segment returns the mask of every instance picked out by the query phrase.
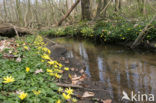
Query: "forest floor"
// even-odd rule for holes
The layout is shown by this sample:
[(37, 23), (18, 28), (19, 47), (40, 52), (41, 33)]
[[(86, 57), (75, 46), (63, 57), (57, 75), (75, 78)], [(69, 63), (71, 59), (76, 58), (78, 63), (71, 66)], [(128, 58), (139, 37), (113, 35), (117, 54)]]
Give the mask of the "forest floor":
[(28, 103), (34, 102), (38, 103), (40, 102), (44, 103), (45, 102), (49, 102), (60, 103), (60, 101), (63, 103), (69, 102), (88, 103), (96, 103), (94, 102), (103, 103), (112, 103), (112, 99), (110, 95), (109, 96), (109, 91), (103, 89), (103, 85), (102, 82), (92, 82), (89, 77), (85, 73), (85, 67), (83, 63), (79, 60), (66, 58), (65, 53), (67, 52), (66, 48), (51, 41), (44, 40), (44, 43), (41, 36), (37, 37), (33, 44), (34, 36), (25, 36), (18, 39), (14, 39), (16, 38), (1, 40), (0, 43), (0, 53), (1, 51), (0, 58), (1, 65), (0, 76), (1, 76), (0, 81), (0, 101), (5, 102), (16, 102), (18, 103), (22, 101)]

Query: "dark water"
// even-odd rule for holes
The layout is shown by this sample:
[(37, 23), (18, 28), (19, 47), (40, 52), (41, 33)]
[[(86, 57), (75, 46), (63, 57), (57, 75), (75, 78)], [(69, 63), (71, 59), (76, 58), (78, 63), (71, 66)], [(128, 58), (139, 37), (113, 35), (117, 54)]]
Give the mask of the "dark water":
[(58, 43), (62, 44), (69, 50), (68, 55), (69, 59), (74, 57), (80, 59), (82, 59), (86, 66), (86, 72), (90, 77), (92, 81), (101, 81), (104, 83), (105, 89), (107, 89), (111, 91), (110, 95), (114, 98), (121, 99), (121, 96), (124, 89), (129, 95), (132, 91), (136, 93), (139, 91), (144, 94), (156, 94), (156, 56), (154, 53), (134, 52), (123, 48), (118, 46), (100, 45), (96, 45), (90, 42), (70, 39), (64, 38), (57, 38), (53, 40)]

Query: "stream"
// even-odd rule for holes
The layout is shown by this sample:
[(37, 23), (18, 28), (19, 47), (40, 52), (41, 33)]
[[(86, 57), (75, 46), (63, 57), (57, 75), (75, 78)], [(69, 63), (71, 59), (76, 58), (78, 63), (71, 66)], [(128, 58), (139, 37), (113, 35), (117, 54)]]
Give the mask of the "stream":
[(142, 52), (144, 51), (139, 52), (135, 52), (124, 48), (120, 46), (104, 45), (98, 45), (88, 41), (84, 40), (77, 40), (69, 38), (54, 38), (52, 40), (59, 44), (64, 45), (67, 49), (68, 50), (67, 57), (80, 59), (82, 60), (86, 67), (86, 74), (90, 77), (91, 81), (96, 81), (103, 82), (104, 84), (104, 88), (105, 90), (109, 90), (110, 92), (111, 97), (120, 100), (122, 96), (122, 92), (125, 91), (129, 96), (132, 91), (135, 93), (152, 94), (156, 94), (156, 55), (153, 53)]

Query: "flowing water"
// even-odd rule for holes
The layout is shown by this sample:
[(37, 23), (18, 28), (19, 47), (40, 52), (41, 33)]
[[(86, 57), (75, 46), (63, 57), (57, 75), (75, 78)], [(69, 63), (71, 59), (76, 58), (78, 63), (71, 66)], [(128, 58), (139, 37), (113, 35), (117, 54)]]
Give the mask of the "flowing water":
[(107, 89), (111, 91), (111, 93), (110, 93), (112, 97), (117, 99), (121, 99), (121, 96), (124, 89), (129, 95), (131, 91), (138, 93), (139, 90), (141, 95), (141, 93), (146, 94), (144, 93), (151, 94), (156, 94), (156, 56), (154, 53), (138, 52), (134, 52), (119, 46), (101, 45), (97, 45), (91, 42), (83, 40), (77, 40), (66, 38), (55, 38), (54, 41), (65, 46), (68, 50), (67, 56), (70, 58), (76, 58), (81, 59), (85, 63), (86, 69), (86, 73), (88, 74), (92, 81), (100, 81), (104, 83), (104, 86), (107, 91)]

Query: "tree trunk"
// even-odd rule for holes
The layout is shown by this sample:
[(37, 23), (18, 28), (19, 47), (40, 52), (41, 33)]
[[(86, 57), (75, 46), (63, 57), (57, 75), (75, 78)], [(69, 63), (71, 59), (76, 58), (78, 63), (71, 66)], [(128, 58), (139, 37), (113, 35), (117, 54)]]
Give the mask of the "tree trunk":
[(96, 18), (95, 16), (96, 20), (100, 15), (100, 13), (102, 6), (102, 0), (99, 0), (98, 3), (98, 5), (96, 13)]
[(7, 15), (6, 4), (6, 0), (3, 0), (3, 4), (5, 16), (4, 19), (5, 21), (4, 22), (8, 21), (7, 20)]
[(81, 0), (77, 0), (68, 11), (66, 15), (64, 15), (64, 17), (58, 22), (58, 26), (60, 26), (64, 20), (68, 17), (73, 10), (78, 4), (80, 1)]
[(82, 20), (91, 20), (90, 6), (90, 0), (81, 0), (81, 4), (82, 14)]
[(21, 26), (22, 24), (23, 26), (23, 21), (21, 12), (20, 7), (20, 0), (16, 0), (16, 4), (17, 14), (17, 19)]
[(115, 11), (118, 11), (119, 9), (119, 0), (115, 0)]

